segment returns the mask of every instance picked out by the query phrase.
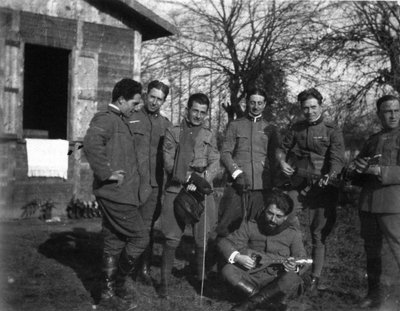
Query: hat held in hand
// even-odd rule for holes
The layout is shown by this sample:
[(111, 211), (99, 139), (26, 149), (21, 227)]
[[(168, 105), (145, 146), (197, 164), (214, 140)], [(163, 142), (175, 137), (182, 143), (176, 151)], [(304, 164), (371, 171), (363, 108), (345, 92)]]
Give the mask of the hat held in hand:
[[(174, 201), (174, 211), (178, 221), (180, 221), (186, 224), (193, 224), (199, 221), (202, 214), (204, 210), (204, 203), (205, 195), (211, 194), (213, 191), (211, 186), (205, 179), (194, 173), (188, 178), (188, 181), (181, 190), (178, 194)], [(197, 190), (193, 191), (186, 190), (186, 186), (189, 184), (194, 184)]]

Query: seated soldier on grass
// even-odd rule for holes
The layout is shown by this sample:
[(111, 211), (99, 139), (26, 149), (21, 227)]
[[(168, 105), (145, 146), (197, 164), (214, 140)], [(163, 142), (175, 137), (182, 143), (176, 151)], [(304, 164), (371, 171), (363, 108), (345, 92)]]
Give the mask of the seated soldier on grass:
[(297, 272), (299, 263), (295, 260), (299, 258), (305, 258), (306, 254), (302, 240), (301, 232), (287, 221), (287, 217), (293, 211), (293, 202), (288, 195), (279, 190), (272, 190), (266, 197), (264, 210), (256, 220), (243, 221), (240, 228), (219, 241), (218, 246), (224, 257), (228, 262), (222, 269), (223, 276), (229, 284), (248, 297), (246, 301), (232, 308), (231, 311), (254, 310), (259, 307), (272, 304), (280, 310), (286, 310), (286, 305), (282, 302), (286, 296), (296, 291), (303, 282)]

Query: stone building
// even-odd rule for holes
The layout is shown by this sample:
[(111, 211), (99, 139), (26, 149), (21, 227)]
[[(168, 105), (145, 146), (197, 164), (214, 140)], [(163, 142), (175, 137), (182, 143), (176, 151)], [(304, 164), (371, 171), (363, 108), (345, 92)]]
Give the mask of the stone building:
[[(111, 97), (111, 89), (117, 81), (124, 77), (140, 80), (141, 45), (144, 41), (172, 35), (177, 31), (175, 27), (139, 3), (135, 0), (1, 0), (0, 5), (0, 118), (0, 217), (18, 217), (21, 213), (21, 207), (34, 198), (54, 201), (57, 207), (56, 214), (63, 214), (68, 201), (74, 196), (88, 200), (91, 194), (92, 173), (83, 153), (79, 148), (91, 118), (95, 112), (105, 108)], [(27, 159), (26, 142), (27, 138), (57, 139), (68, 140), (72, 153), (68, 158), (68, 179), (55, 177), (27, 177)]]

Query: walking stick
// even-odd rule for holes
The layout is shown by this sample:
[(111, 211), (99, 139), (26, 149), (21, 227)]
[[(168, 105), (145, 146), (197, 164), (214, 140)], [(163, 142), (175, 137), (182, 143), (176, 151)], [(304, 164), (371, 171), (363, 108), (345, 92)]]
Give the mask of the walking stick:
[[(203, 295), (204, 289), (205, 267), (206, 251), (206, 246), (207, 234), (206, 230), (207, 226), (207, 195), (205, 195), (204, 206), (204, 215), (203, 234), (203, 250), (202, 267), (201, 283), (200, 296), (200, 306), (202, 306)], [(206, 170), (204, 173), (204, 178), (206, 178), (207, 172)]]

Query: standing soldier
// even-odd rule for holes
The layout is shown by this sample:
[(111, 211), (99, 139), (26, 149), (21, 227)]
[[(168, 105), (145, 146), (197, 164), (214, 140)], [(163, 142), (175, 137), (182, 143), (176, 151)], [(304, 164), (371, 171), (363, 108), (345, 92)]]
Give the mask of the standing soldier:
[(312, 88), (300, 93), (297, 97), (306, 120), (295, 122), (283, 139), (280, 148), (275, 152), (282, 171), (288, 178), (287, 190), (298, 209), (301, 205), (300, 198), (303, 206), (308, 208), (312, 241), (312, 255), (313, 261), (310, 292), (316, 293), (325, 258), (325, 245), (327, 237), (332, 230), (336, 219), (336, 208), (338, 197), (338, 189), (328, 184), (335, 179), (342, 169), (344, 164), (344, 143), (341, 130), (334, 125), (325, 121), (322, 114), (322, 96), (316, 89)]
[[(397, 265), (397, 273), (400, 266), (400, 141), (400, 101), (396, 96), (386, 95), (377, 100), (377, 113), (383, 129), (370, 137), (361, 150), (355, 161), (358, 183), (362, 188), (359, 201), (361, 226), (361, 235), (364, 240), (364, 244), (367, 260), (368, 294), (360, 303), (360, 308), (379, 308), (383, 297), (382, 288), (380, 281), (382, 270), (382, 249), (383, 237), (387, 241)], [(400, 293), (398, 287), (397, 292), (392, 292), (393, 298), (398, 300)], [(392, 290), (396, 290), (394, 285)]]
[[(196, 186), (192, 184), (186, 185), (189, 177), (193, 174), (197, 174), (211, 184), (218, 170), (220, 157), (217, 149), (215, 135), (203, 125), (208, 112), (210, 103), (208, 97), (200, 92), (189, 96), (187, 108), (188, 112), (186, 117), (179, 126), (170, 127), (166, 132), (163, 148), (164, 160), (164, 167), (169, 176), (166, 188), (163, 207), (161, 213), (161, 225), (165, 240), (163, 247), (161, 273), (161, 280), (160, 297), (168, 297), (168, 283), (175, 256), (175, 251), (179, 244), (185, 229), (185, 225), (181, 219), (177, 219), (174, 209), (174, 201), (184, 184), (188, 192), (196, 191)], [(216, 211), (213, 196), (207, 195), (204, 202), (205, 210), (202, 214), (198, 223), (193, 224), (193, 231), (196, 247), (196, 267), (198, 280), (202, 281), (203, 269), (203, 262), (205, 258), (205, 244), (216, 223)]]
[(150, 243), (142, 257), (140, 273), (141, 280), (146, 284), (151, 284), (150, 270), (153, 238), (153, 229), (154, 223), (159, 215), (161, 207), (161, 198), (164, 178), (162, 151), (162, 147), (165, 131), (171, 124), (168, 119), (160, 114), (160, 109), (169, 93), (169, 87), (165, 84), (157, 80), (155, 80), (149, 83), (145, 100), (145, 105), (138, 111), (132, 114), (130, 121), (130, 125), (134, 136), (136, 148), (138, 156), (139, 168), (141, 172), (140, 190), (140, 204), (139, 209), (150, 237)]
[(249, 219), (255, 217), (259, 209), (264, 206), (263, 191), (272, 187), (272, 176), (274, 168), (275, 158), (275, 150), (278, 146), (278, 135), (277, 130), (264, 119), (262, 114), (266, 106), (266, 95), (264, 91), (258, 88), (253, 88), (247, 94), (247, 99), (248, 113), (243, 117), (235, 120), (230, 123), (227, 130), (226, 137), (223, 143), (222, 150), (221, 159), (227, 170), (230, 175), (231, 182), (225, 189), (223, 197), (221, 201), (219, 215), (219, 223), (217, 229), (218, 236), (224, 237), (238, 228), (246, 213)]
[(125, 285), (126, 278), (133, 268), (148, 244), (149, 238), (141, 215), (139, 211), (138, 189), (139, 183), (139, 177), (136, 154), (133, 137), (129, 127), (128, 118), (131, 114), (135, 105), (140, 102), (142, 87), (140, 83), (130, 79), (121, 79), (115, 86), (112, 92), (112, 103), (108, 105), (108, 111), (97, 113), (90, 122), (90, 126), (84, 139), (84, 151), (94, 175), (93, 190), (102, 213), (102, 233), (104, 242), (102, 269), (104, 276), (104, 285), (102, 290), (100, 304), (107, 310), (115, 308), (129, 310), (137, 307), (133, 293), (129, 292)]

